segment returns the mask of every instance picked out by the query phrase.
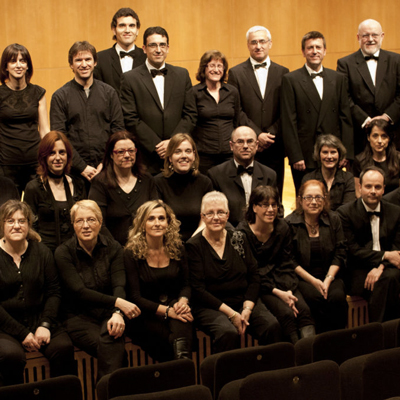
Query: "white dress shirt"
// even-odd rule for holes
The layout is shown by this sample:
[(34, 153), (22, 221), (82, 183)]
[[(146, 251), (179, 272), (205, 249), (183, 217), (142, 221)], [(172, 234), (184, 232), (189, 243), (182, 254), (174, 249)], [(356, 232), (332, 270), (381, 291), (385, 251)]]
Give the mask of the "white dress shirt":
[[(371, 215), (370, 220), (371, 228), (373, 240), (373, 245), (372, 250), (379, 251), (381, 251), (381, 248), (379, 238), (379, 231), (380, 217), (375, 215)], [(372, 209), (366, 205), (363, 199), (362, 198), (362, 202), (367, 212), (380, 212), (381, 208), (381, 204), (379, 203), (375, 210)]]
[[(132, 70), (133, 62), (134, 61), (132, 57), (128, 56), (124, 56), (126, 57), (120, 58), (120, 62), (122, 70), (123, 73), (127, 72), (131, 70)], [(117, 50), (118, 57), (120, 56), (120, 52), (122, 51), (127, 52), (133, 51), (135, 48), (135, 44), (133, 44), (132, 48), (126, 51), (117, 43), (115, 47), (116, 52)]]
[[(252, 186), (252, 179), (253, 179), (252, 175), (249, 174), (245, 172), (240, 175), (241, 179), (245, 193), (246, 207), (248, 206), (250, 194), (251, 194)], [(245, 168), (251, 167), (254, 167), (254, 161), (250, 164)], [(235, 159), (234, 162), (237, 169), (239, 165), (239, 164)]]
[[(153, 78), (152, 78), (158, 94), (162, 106), (164, 109), (164, 94), (165, 76), (163, 75), (157, 75)], [(146, 60), (146, 65), (149, 71), (150, 74), (152, 69), (157, 69), (150, 65), (147, 58)], [(165, 62), (160, 68), (160, 69), (165, 68)]]
[(268, 76), (268, 73), (271, 62), (269, 56), (268, 56), (266, 60), (262, 61), (267, 63), (265, 67), (260, 67), (256, 69), (254, 66), (257, 64), (261, 64), (261, 63), (255, 60), (250, 57), (250, 61), (253, 67), (254, 73), (259, 86), (262, 97), (264, 98), (265, 94)]
[[(318, 76), (313, 79), (312, 79), (315, 86), (320, 96), (320, 97), (322, 101), (323, 95), (323, 78), (320, 76)], [(323, 71), (323, 68), (321, 64), (321, 68), (317, 71), (312, 70), (306, 63), (305, 66), (311, 77), (313, 75), (311, 74), (319, 73)]]

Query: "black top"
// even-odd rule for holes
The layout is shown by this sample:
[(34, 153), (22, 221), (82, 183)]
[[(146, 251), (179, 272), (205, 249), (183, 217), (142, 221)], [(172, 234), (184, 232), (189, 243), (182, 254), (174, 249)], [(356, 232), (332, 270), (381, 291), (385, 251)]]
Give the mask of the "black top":
[(90, 93), (88, 98), (83, 87), (73, 79), (55, 92), (52, 97), (51, 103), (50, 114), (51, 129), (65, 133), (74, 148), (73, 157), (73, 166), (80, 173), (89, 165), (96, 168), (102, 161), (105, 149), (106, 142), (111, 134), (125, 129), (120, 102), (116, 91), (110, 86), (100, 81), (94, 79), (93, 84), (90, 88)]
[(229, 142), (231, 137), (232, 131), (239, 125), (240, 107), (240, 99), (238, 90), (233, 86), (228, 84), (222, 83), (219, 93), (220, 98), (218, 104), (208, 91), (205, 83), (201, 83), (191, 88), (191, 93), (194, 97), (197, 109), (197, 121), (195, 129), (192, 134), (197, 146), (198, 151), (210, 154), (231, 153)]
[(133, 218), (138, 208), (147, 201), (157, 199), (157, 191), (153, 179), (149, 174), (145, 174), (142, 178), (138, 178), (134, 187), (130, 193), (126, 193), (118, 186), (115, 188), (108, 187), (107, 184), (102, 181), (100, 177), (93, 180), (91, 186), (89, 194), (89, 199), (96, 201), (102, 212), (105, 225), (112, 235), (121, 245), (125, 245), (128, 237), (128, 233), (129, 229), (132, 225)]
[(19, 165), (36, 164), (37, 160), (37, 152), (40, 140), (40, 136), (38, 128), (39, 118), (38, 110), (39, 102), (47, 91), (39, 86), (35, 85), (29, 83), (23, 90), (15, 91), (9, 88), (5, 85), (0, 85), (0, 165)]
[(169, 265), (163, 268), (154, 268), (149, 266), (146, 260), (133, 258), (131, 251), (125, 250), (124, 255), (124, 261), (126, 269), (127, 279), (127, 299), (137, 305), (144, 315), (147, 314), (154, 315), (159, 305), (172, 305), (182, 296), (190, 298), (191, 291), (188, 280), (188, 268), (185, 253), (179, 261), (171, 259)]
[[(331, 210), (335, 211), (338, 207), (344, 204), (356, 200), (355, 192), (355, 188), (354, 177), (352, 173), (345, 171), (341, 169), (337, 169), (331, 188), (329, 191), (330, 206)], [(309, 180), (317, 180), (323, 183), (327, 190), (327, 185), (324, 179), (320, 168), (319, 168), (307, 174), (303, 177), (302, 184)]]
[[(394, 176), (390, 178), (388, 172), (388, 165), (387, 161), (380, 162), (373, 160), (373, 165), (382, 169), (386, 175), (385, 180), (385, 189), (384, 193), (386, 194), (391, 192), (395, 190), (399, 187), (400, 172)], [(362, 171), (360, 160), (360, 155), (356, 155), (353, 165), (353, 171), (354, 177), (359, 178)], [(400, 152), (397, 152), (397, 156), (399, 157), (399, 163), (400, 161)]]
[(16, 186), (12, 180), (6, 177), (0, 176), (0, 206), (10, 199), (13, 199), (20, 200), (21, 197)]
[(71, 194), (71, 207), (68, 203), (64, 204), (55, 201), (52, 192), (47, 190), (46, 186), (42, 181), (40, 177), (38, 177), (28, 183), (25, 189), (24, 201), (30, 206), (33, 212), (38, 218), (34, 223), (34, 228), (40, 235), (44, 244), (54, 252), (57, 246), (73, 236), (74, 231), (70, 216), (70, 208), (78, 201), (86, 198), (86, 193), (84, 184), (82, 180), (78, 178), (72, 177), (74, 190)]
[[(326, 215), (320, 215), (319, 222), (319, 235), (321, 250), (321, 268), (326, 275), (331, 265), (336, 265), (343, 269), (346, 265), (347, 249), (345, 238), (339, 216), (334, 212), (330, 212)], [(304, 216), (293, 212), (285, 218), (291, 230), (293, 243), (293, 252), (296, 262), (296, 267), (300, 266), (307, 271), (311, 272), (311, 248), (310, 239), (304, 219)]]
[(240, 222), (237, 229), (245, 233), (249, 242), (253, 255), (257, 259), (258, 265), (258, 270), (261, 280), (261, 294), (271, 294), (273, 289), (276, 288), (285, 291), (289, 290), (293, 291), (296, 290), (298, 283), (297, 275), (294, 270), (296, 266), (292, 254), (292, 244), (291, 233), (288, 224), (282, 219), (277, 218), (274, 222), (274, 230), (268, 240), (264, 243), (260, 242), (251, 229), (247, 221)]
[(117, 297), (125, 298), (125, 286), (126, 280), (122, 248), (119, 243), (111, 238), (99, 234), (97, 243), (91, 256), (81, 248), (75, 235), (56, 249), (55, 256), (56, 264), (62, 279), (63, 299), (63, 306), (67, 313), (67, 318), (76, 315), (86, 315), (100, 320), (111, 317)]
[(155, 177), (155, 181), (159, 197), (172, 208), (177, 218), (181, 223), (180, 232), (184, 241), (188, 240), (198, 227), (200, 219), (200, 213), (202, 197), (207, 193), (213, 190), (211, 179), (199, 173), (196, 177), (190, 172), (186, 174), (181, 174), (175, 173), (167, 178), (160, 173)]
[(26, 251), (21, 257), (21, 261), (19, 269), (9, 254), (0, 249), (0, 331), (10, 335), (22, 342), (30, 332), (35, 333), (36, 329), (44, 323), (51, 325), (50, 330), (56, 325), (56, 319), (60, 303), (60, 289), (57, 272), (51, 251), (41, 243), (30, 241)]
[(260, 278), (257, 271), (257, 263), (253, 256), (245, 235), (239, 231), (227, 231), (225, 247), (223, 256), (221, 259), (212, 247), (200, 232), (192, 238), (186, 243), (191, 283), (193, 291), (193, 296), (197, 306), (218, 310), (220, 306), (224, 303), (233, 308), (238, 310), (243, 306), (243, 302), (247, 300), (256, 302), (258, 298), (260, 286)]

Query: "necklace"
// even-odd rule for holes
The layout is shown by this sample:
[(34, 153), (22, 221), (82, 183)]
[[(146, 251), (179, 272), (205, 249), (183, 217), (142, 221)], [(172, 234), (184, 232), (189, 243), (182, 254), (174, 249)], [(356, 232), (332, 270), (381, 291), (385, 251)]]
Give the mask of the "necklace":
[(315, 233), (316, 235), (318, 231), (317, 228), (319, 225), (318, 223), (314, 225), (309, 224), (307, 221), (305, 221), (306, 225), (310, 227), (311, 234), (315, 235)]

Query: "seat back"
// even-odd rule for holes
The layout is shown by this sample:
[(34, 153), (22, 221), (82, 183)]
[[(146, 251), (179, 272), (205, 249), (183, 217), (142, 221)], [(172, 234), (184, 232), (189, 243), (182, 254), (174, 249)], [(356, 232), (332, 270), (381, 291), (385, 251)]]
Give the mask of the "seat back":
[(46, 400), (50, 399), (65, 400), (82, 400), (82, 389), (80, 380), (75, 376), (61, 376), (63, 377), (51, 378), (42, 381), (3, 387), (0, 388), (0, 399), (9, 400)]
[(382, 323), (384, 334), (384, 348), (387, 349), (398, 347), (400, 346), (400, 319), (397, 319), (388, 321)]
[(284, 369), (253, 374), (244, 379), (239, 390), (239, 396), (240, 400), (308, 400), (340, 400), (339, 367), (335, 362), (329, 360), (325, 360), (314, 363), (301, 366)]

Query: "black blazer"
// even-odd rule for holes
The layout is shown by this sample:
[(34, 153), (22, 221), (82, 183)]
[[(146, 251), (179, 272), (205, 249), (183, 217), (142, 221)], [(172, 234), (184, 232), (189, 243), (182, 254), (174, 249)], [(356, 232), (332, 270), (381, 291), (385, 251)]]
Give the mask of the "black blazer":
[(379, 58), (376, 75), (376, 84), (374, 87), (367, 64), (360, 49), (356, 52), (338, 60), (337, 65), (337, 71), (347, 76), (348, 80), (350, 100), (350, 104), (354, 125), (356, 150), (361, 151), (365, 138), (365, 133), (361, 127), (368, 116), (373, 117), (385, 113), (390, 116), (394, 124), (393, 129), (397, 136), (400, 136), (400, 55), (398, 54), (380, 49)]
[[(118, 95), (120, 95), (120, 85), (121, 77), (123, 73), (122, 70), (119, 56), (116, 50), (115, 49), (115, 44), (112, 48), (108, 49), (98, 52), (97, 57), (98, 55), (97, 65), (94, 71), (94, 78), (100, 80), (110, 85), (117, 91)], [(132, 68), (133, 69), (145, 63), (146, 56), (141, 48), (135, 46), (134, 53), (134, 58)]]
[(400, 207), (383, 200), (381, 202), (380, 226), (379, 231), (381, 251), (371, 250), (373, 245), (370, 218), (362, 202), (361, 197), (355, 201), (344, 205), (338, 208), (337, 212), (341, 218), (343, 228), (347, 241), (349, 252), (349, 267), (355, 269), (365, 269), (370, 270), (377, 267), (382, 263), (386, 266), (390, 266), (389, 262), (381, 260), (385, 251), (400, 250)]
[(166, 64), (167, 72), (165, 77), (164, 96), (164, 109), (162, 106), (155, 86), (146, 64), (144, 64), (122, 75), (121, 84), (121, 102), (126, 129), (131, 132), (135, 133), (139, 141), (141, 154), (144, 162), (151, 173), (159, 173), (163, 162), (155, 151), (155, 146), (163, 140), (169, 139), (176, 133), (190, 133), (194, 127), (196, 113), (194, 103), (188, 93), (192, 86), (188, 71), (183, 68)]
[(313, 157), (314, 144), (318, 135), (323, 134), (332, 134), (340, 138), (347, 150), (347, 158), (353, 159), (353, 134), (351, 116), (347, 90), (346, 77), (334, 71), (324, 67), (325, 76), (323, 80), (323, 98), (322, 101), (315, 86), (305, 66), (284, 76), (282, 80), (281, 99), (281, 112), (282, 130), (285, 149), (291, 165), (304, 159), (307, 168), (316, 168), (317, 164)]
[[(241, 177), (237, 175), (237, 169), (233, 159), (225, 162), (212, 168), (207, 172), (212, 182), (214, 190), (222, 192), (227, 196), (229, 203), (229, 208), (230, 214), (229, 221), (232, 225), (236, 226), (243, 218), (246, 205), (245, 193), (242, 182)], [(276, 186), (276, 173), (270, 168), (254, 160), (254, 169), (252, 183), (252, 190), (260, 185)]]

